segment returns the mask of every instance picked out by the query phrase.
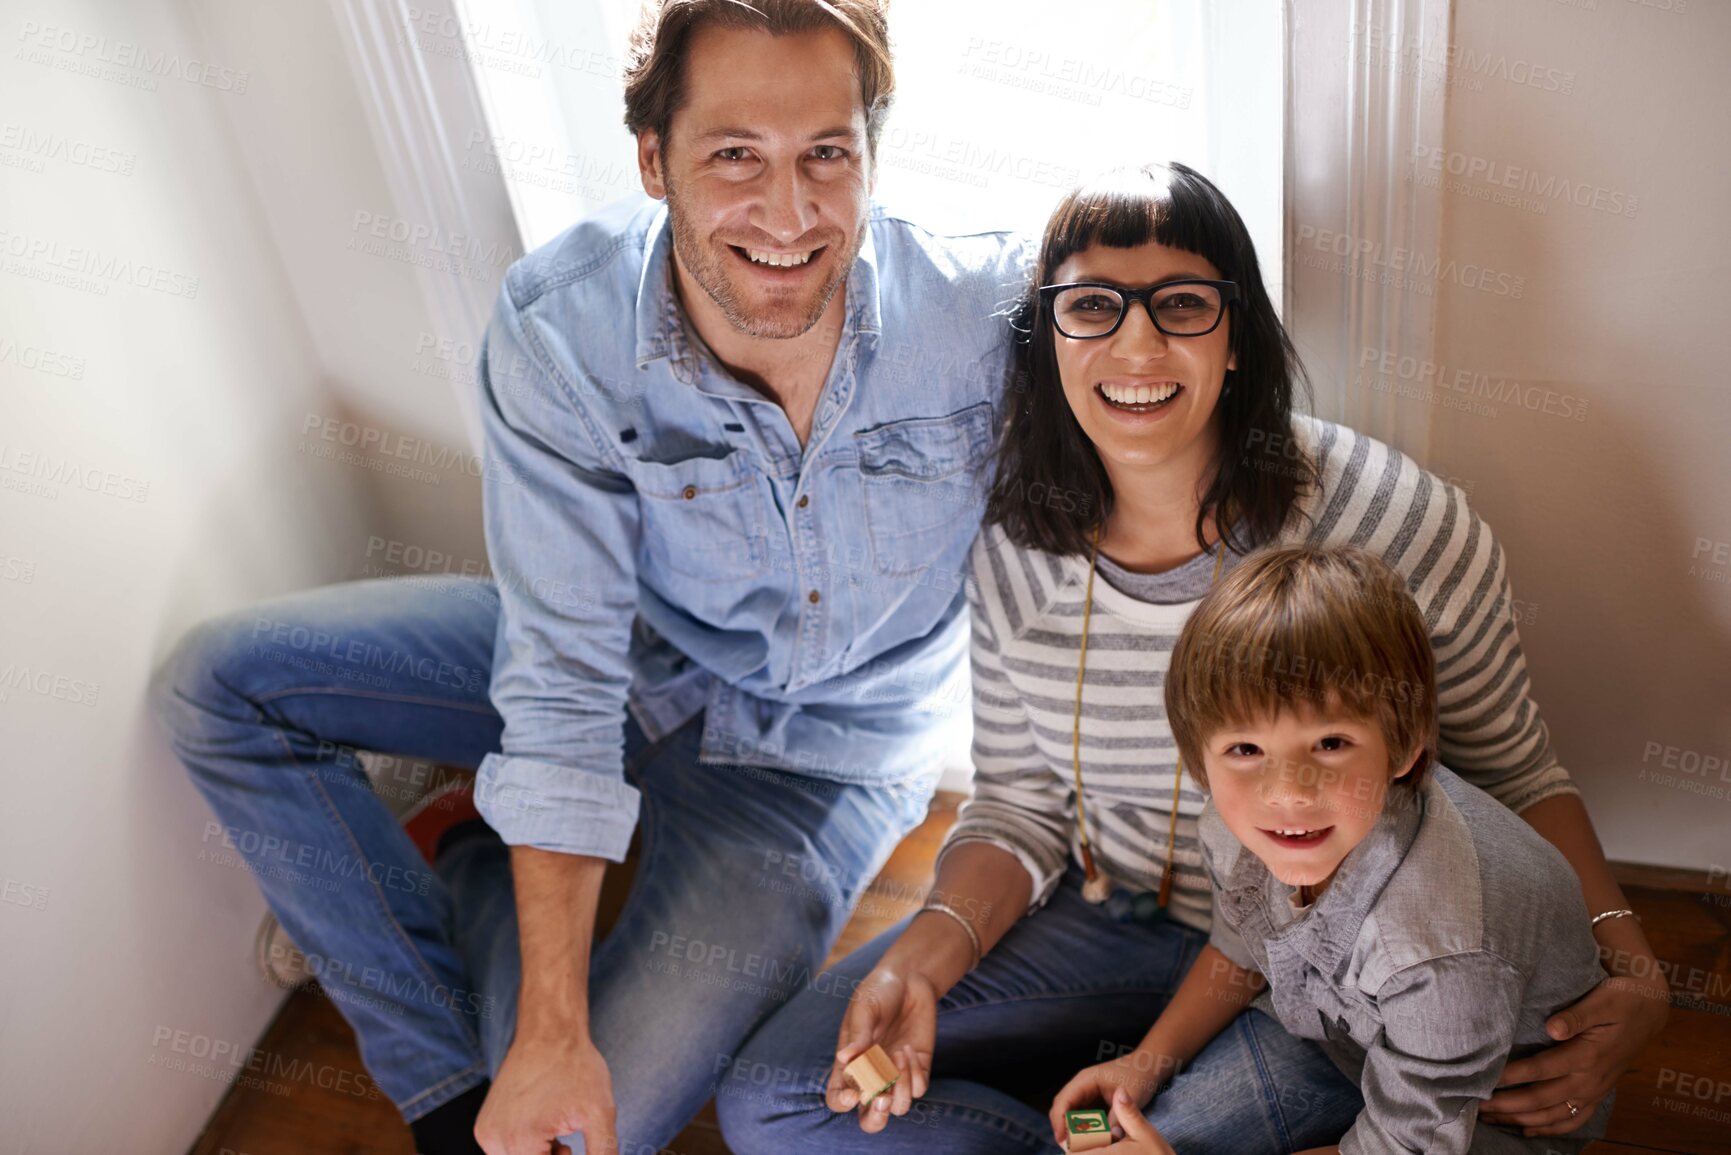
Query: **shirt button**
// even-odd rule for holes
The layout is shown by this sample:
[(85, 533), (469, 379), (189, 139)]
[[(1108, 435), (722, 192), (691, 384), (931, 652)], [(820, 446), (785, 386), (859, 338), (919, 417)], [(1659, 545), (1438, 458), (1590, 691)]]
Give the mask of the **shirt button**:
[(808, 595), (808, 601), (813, 604), (817, 604), (821, 599), (820, 593), (816, 590), (811, 590)]
[(683, 489), (683, 497), (687, 500), (693, 500), (697, 495), (698, 491), (696, 487), (688, 485)]
[(802, 509), (807, 507), (809, 504), (809, 495), (802, 495), (797, 502), (797, 506)]

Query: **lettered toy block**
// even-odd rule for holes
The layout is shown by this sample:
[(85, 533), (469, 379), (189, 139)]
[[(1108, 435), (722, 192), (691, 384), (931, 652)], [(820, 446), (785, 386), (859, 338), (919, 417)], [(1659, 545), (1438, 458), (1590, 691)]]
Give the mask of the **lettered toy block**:
[(1072, 1153), (1093, 1150), (1109, 1146), (1113, 1141), (1107, 1110), (1102, 1109), (1088, 1109), (1066, 1112), (1066, 1124), (1068, 1132), (1066, 1151)]
[(875, 1044), (845, 1067), (844, 1073), (849, 1082), (859, 1091), (861, 1104), (868, 1103), (887, 1090), (896, 1082), (900, 1073), (894, 1062), (881, 1046)]

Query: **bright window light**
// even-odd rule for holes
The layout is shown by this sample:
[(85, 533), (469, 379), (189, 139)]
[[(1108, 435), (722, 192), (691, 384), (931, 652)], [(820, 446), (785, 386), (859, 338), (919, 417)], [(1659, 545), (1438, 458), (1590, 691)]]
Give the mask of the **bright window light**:
[[(1279, 299), (1282, 171), (1282, 37), (1280, 5), (1274, 0), (1217, 0), (1213, 3), (1106, 0), (1078, 8), (1045, 0), (925, 0), (891, 5), (891, 27), (897, 66), (897, 99), (879, 149), (877, 200), (936, 231), (968, 232), (1005, 227), (1037, 232), (1063, 189), (1104, 167), (1152, 159), (1181, 159), (1215, 179), (1238, 206), (1257, 242), (1271, 292)], [(464, 142), (464, 163), (498, 167), (506, 180), (526, 248), (534, 248), (605, 204), (640, 192), (632, 140), (623, 127), (618, 64), (639, 0), (460, 0), (467, 48), (485, 105), (492, 139)]]

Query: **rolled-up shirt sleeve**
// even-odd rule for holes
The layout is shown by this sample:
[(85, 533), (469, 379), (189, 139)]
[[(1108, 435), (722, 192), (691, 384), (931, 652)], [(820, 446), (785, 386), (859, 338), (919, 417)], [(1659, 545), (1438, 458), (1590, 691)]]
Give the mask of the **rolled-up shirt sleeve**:
[(1525, 982), (1519, 970), (1489, 952), (1474, 951), (1436, 959), (1396, 971), (1377, 992), (1384, 1034), (1366, 1054), (1361, 1083), (1364, 1109), (1340, 1144), (1341, 1155), (1462, 1155), (1472, 1149), (1479, 1101), (1491, 1094), (1508, 1056), (1518, 1023)]
[(1032, 884), (1029, 912), (1047, 903), (1070, 859), (1069, 836), (1073, 827), (1074, 799), (1072, 788), (1054, 774), (1036, 746), (1033, 730), (1020, 695), (1005, 673), (999, 637), (1004, 624), (983, 532), (974, 545), (968, 589), (971, 623), (974, 795), (960, 810), (938, 858), (963, 842), (984, 842), (1012, 854), (1028, 873)]
[(622, 474), (607, 470), (579, 393), (555, 368), (514, 302), (508, 277), (484, 341), (478, 376), (485, 451), (483, 494), (486, 542), (501, 602), (490, 690), (492, 702), (505, 722), (500, 751), (484, 758), (477, 783), (476, 806), (507, 844), (622, 861), (639, 813), (639, 793), (623, 780), (623, 732), (630, 673), (628, 650), (636, 606), (635, 550), (640, 530), (637, 494)]

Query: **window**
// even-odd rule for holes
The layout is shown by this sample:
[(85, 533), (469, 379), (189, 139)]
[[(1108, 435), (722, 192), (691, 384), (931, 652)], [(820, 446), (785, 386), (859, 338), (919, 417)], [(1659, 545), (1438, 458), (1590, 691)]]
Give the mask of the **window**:
[[(964, 232), (1004, 226), (1038, 232), (1061, 191), (1101, 167), (1148, 159), (1178, 159), (1197, 167), (1221, 184), (1251, 226), (1272, 292), (1280, 291), (1282, 88), (1281, 9), (1273, 0), (1227, 0), (1207, 5), (1118, 0), (1076, 8), (1043, 0), (927, 0), (890, 9), (899, 92), (879, 149), (877, 199), (934, 230)], [(638, 0), (460, 0), (467, 53), (485, 106), (491, 139), (465, 149), (497, 168), (507, 185), (526, 249), (536, 247), (600, 206), (640, 192), (632, 140), (623, 127), (618, 65)]]

